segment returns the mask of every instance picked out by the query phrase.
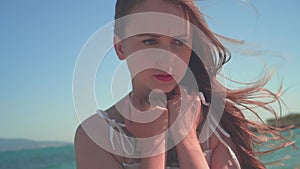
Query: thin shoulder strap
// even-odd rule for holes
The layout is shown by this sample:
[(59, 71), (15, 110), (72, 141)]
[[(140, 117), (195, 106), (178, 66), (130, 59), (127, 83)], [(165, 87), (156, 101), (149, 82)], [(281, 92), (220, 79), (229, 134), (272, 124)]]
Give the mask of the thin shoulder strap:
[[(97, 110), (97, 114), (98, 114), (109, 123), (109, 137), (111, 145), (114, 151), (115, 147), (114, 142), (114, 137), (115, 135), (117, 140), (121, 145), (123, 149), (126, 154), (131, 155), (134, 153), (134, 147), (127, 136), (122, 128), (123, 127), (125, 127), (125, 124), (117, 122), (116, 121), (115, 119), (110, 119), (108, 115), (105, 111)], [(130, 150), (127, 150), (127, 149), (124, 142), (125, 140), (129, 146)], [(116, 129), (113, 128), (117, 128), (118, 130), (118, 132), (114, 130)], [(118, 136), (119, 133), (119, 138)]]

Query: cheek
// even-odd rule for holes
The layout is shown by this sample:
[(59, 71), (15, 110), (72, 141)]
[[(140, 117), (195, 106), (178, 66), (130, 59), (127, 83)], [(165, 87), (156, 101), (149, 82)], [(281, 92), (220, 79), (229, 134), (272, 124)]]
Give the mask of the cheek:
[(183, 61), (184, 63), (188, 65), (190, 60), (191, 54), (192, 53), (191, 49), (190, 49), (187, 47), (181, 50), (180, 51), (178, 55)]
[(139, 50), (140, 50), (140, 48), (138, 44), (136, 43), (135, 42), (135, 41), (130, 38), (129, 38), (125, 40), (124, 40), (122, 44), (123, 49), (124, 53), (126, 56), (127, 57), (131, 55), (135, 52)]
[(174, 71), (174, 72), (177, 76), (177, 82), (181, 81), (186, 73), (186, 72), (188, 68), (189, 63), (191, 55), (191, 50), (188, 48), (183, 49), (183, 47), (177, 54), (178, 58), (178, 61), (176, 61), (173, 67), (175, 68)]
[(124, 55), (127, 57), (131, 55), (134, 51), (134, 50), (130, 44), (126, 43), (124, 43), (123, 46)]

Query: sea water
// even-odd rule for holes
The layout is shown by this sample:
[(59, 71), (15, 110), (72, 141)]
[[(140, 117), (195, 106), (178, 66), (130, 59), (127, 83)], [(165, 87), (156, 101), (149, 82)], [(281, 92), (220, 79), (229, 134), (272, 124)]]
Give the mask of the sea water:
[[(72, 145), (69, 146), (45, 148), (34, 149), (26, 150), (12, 151), (0, 152), (0, 169), (76, 169), (75, 156), (74, 149)], [(266, 163), (276, 161), (282, 158), (287, 157), (287, 159), (277, 163), (277, 166), (267, 166), (268, 169), (300, 169), (300, 149), (296, 150), (291, 147), (286, 148), (282, 149), (271, 154), (266, 155), (261, 158), (262, 161)], [(296, 129), (293, 129), (294, 135), (292, 139), (296, 141), (297, 148), (300, 148), (300, 128)]]
[(291, 140), (292, 141), (296, 141), (295, 146), (296, 144), (297, 149), (295, 149), (291, 146), (289, 146), (287, 147), (274, 152), (274, 153), (269, 154), (262, 157), (261, 160), (266, 163), (272, 162), (282, 159), (280, 158), (286, 159), (279, 162), (276, 164), (278, 165), (272, 166), (273, 165), (265, 166), (269, 169), (300, 169), (300, 128), (295, 129), (291, 130), (291, 132), (284, 132), (283, 135), (288, 136), (292, 133), (293, 134)]
[(57, 147), (48, 148), (44, 148), (24, 150), (14, 151), (0, 152), (0, 169), (72, 169), (76, 168), (75, 165), (75, 156), (74, 149), (72, 145), (69, 146)]

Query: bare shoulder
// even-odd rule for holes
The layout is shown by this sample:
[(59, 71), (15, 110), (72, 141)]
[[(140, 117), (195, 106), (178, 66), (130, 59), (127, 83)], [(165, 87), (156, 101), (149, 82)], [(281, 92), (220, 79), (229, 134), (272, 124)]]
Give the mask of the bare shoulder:
[(104, 131), (101, 131), (101, 126), (102, 128), (105, 122), (97, 115), (93, 115), (80, 124), (76, 130), (74, 143), (75, 147), (76, 159), (76, 163), (77, 169), (96, 168), (100, 169), (104, 168), (111, 168), (122, 169), (120, 164), (109, 151), (105, 150), (105, 145), (108, 144), (108, 136)]
[(91, 116), (81, 123), (77, 128), (75, 134), (74, 142), (76, 147), (78, 144), (91, 142), (92, 141), (90, 137), (89, 137), (87, 132), (87, 128), (89, 125), (93, 125), (92, 123), (96, 122), (95, 118), (96, 119), (97, 118), (96, 115), (93, 115)]

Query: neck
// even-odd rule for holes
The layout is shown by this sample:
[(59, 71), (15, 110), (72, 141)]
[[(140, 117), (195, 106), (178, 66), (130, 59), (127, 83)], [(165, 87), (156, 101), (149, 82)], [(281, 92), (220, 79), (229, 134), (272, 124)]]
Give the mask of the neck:
[(152, 90), (145, 86), (144, 86), (134, 83), (132, 83), (132, 91), (131, 95), (132, 99), (133, 99), (138, 103), (142, 105), (147, 104), (145, 103), (149, 103), (149, 95), (151, 91)]

